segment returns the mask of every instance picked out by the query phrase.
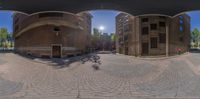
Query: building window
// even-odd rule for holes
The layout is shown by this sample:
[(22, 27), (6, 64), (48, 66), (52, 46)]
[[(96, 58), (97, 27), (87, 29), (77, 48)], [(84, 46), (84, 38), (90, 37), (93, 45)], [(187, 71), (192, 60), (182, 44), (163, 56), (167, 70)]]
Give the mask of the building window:
[(142, 22), (148, 22), (148, 18), (142, 18)]
[(179, 18), (183, 20), (183, 16), (179, 16)]
[(124, 41), (128, 41), (128, 35), (125, 35), (124, 37)]
[(159, 33), (159, 43), (166, 43), (166, 34), (162, 33)]
[(183, 30), (183, 26), (180, 26), (180, 31), (182, 34)]
[(151, 30), (157, 30), (157, 24), (151, 24), (150, 27), (151, 25)]
[(183, 16), (179, 16), (179, 25), (180, 23), (179, 29), (181, 33), (182, 33), (184, 29), (183, 24), (184, 26), (184, 20)]
[(126, 32), (130, 31), (130, 29), (131, 25), (129, 24), (128, 24), (124, 26), (124, 32)]
[(59, 27), (55, 27), (54, 30), (55, 32), (59, 32), (60, 30), (60, 28)]
[(179, 24), (183, 24), (183, 20), (181, 18), (179, 22), (181, 23)]
[(63, 17), (63, 13), (60, 13), (53, 12), (49, 13), (41, 13), (39, 14), (39, 18), (48, 17)]
[(15, 31), (16, 31), (20, 28), (19, 27), (17, 24), (15, 27)]
[(179, 40), (181, 42), (183, 42), (183, 37), (180, 37)]
[(147, 27), (143, 27), (142, 30), (142, 35), (148, 35), (149, 33), (149, 28)]
[(150, 40), (151, 44), (151, 48), (157, 48), (158, 47), (157, 44), (157, 40), (158, 42), (157, 37), (153, 37), (150, 39), (151, 41)]
[(162, 27), (166, 27), (166, 23), (164, 22), (159, 22), (159, 26)]

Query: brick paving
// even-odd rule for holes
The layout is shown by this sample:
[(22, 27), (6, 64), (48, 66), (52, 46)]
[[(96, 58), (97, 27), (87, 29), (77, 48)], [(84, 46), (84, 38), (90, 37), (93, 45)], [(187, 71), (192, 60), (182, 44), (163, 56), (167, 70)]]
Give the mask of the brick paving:
[(100, 70), (94, 70), (92, 67), (93, 63), (88, 62), (84, 64), (78, 61), (73, 63), (66, 67), (62, 68), (55, 68), (55, 66), (38, 62), (37, 61), (22, 57), (16, 54), (8, 53), (6, 54), (0, 54), (0, 98), (5, 99), (13, 99), (17, 98), (24, 99), (87, 99), (153, 99), (182, 98), (200, 98), (200, 64), (198, 64), (200, 59), (200, 54), (191, 53), (174, 58), (169, 58), (160, 60), (150, 59), (146, 60), (137, 58), (129, 57), (122, 55), (100, 54), (102, 63), (100, 66)]

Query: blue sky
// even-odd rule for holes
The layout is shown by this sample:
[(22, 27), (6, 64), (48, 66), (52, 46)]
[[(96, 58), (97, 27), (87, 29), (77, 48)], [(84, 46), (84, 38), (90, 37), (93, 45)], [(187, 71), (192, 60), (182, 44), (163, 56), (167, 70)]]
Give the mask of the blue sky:
[(89, 12), (91, 13), (93, 17), (92, 22), (92, 29), (95, 28), (100, 28), (100, 26), (104, 26), (105, 28), (103, 32), (106, 33), (114, 33), (115, 31), (115, 16), (119, 13), (118, 11), (104, 10), (97, 10)]
[(12, 25), (12, 20), (13, 22), (12, 17), (13, 12), (12, 14), (12, 12), (4, 11), (0, 11), (0, 28), (4, 27), (7, 28), (9, 32), (12, 32), (12, 28), (13, 26)]
[[(92, 28), (99, 28), (100, 26), (104, 26), (105, 28), (104, 33), (111, 33), (115, 32), (115, 16), (120, 12), (108, 10), (94, 10), (96, 11), (91, 11), (92, 16), (93, 14), (92, 24)], [(12, 33), (12, 12), (4, 11), (0, 11), (0, 27), (6, 27), (10, 33), (11, 31)], [(192, 11), (194, 12), (189, 12), (186, 14), (190, 15), (191, 19), (191, 30), (195, 29), (193, 28), (198, 28), (200, 31), (200, 11)]]
[(186, 13), (191, 17), (191, 31), (195, 29), (193, 28), (198, 28), (200, 31), (200, 11), (194, 11)]

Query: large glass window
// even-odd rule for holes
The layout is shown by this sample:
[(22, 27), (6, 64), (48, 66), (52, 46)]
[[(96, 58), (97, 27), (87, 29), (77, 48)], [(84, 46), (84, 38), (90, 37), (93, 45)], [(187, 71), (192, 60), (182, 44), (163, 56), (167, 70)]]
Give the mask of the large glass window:
[(157, 42), (157, 40), (158, 42), (157, 37), (153, 37), (149, 40), (151, 40), (151, 48), (157, 48), (158, 47)]

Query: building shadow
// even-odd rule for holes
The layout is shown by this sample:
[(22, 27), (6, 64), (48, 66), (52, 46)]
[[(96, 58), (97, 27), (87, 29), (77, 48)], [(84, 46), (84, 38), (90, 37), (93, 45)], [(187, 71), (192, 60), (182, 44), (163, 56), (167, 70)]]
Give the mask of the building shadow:
[(15, 51), (13, 50), (0, 50), (0, 52), (1, 54), (6, 53), (13, 53)]
[(70, 67), (70, 65), (77, 62), (81, 62), (81, 57), (84, 57), (82, 56), (75, 56), (71, 57), (59, 58), (52, 58), (50, 59), (52, 64), (53, 67), (54, 65), (54, 68), (58, 69), (67, 68), (65, 67)]
[(52, 59), (52, 63), (57, 63), (53, 66), (55, 66), (55, 68), (60, 69), (67, 67), (70, 67), (71, 64), (78, 62), (81, 64), (84, 64), (85, 62), (84, 63), (82, 59), (86, 57), (97, 56), (97, 53), (90, 53), (88, 54), (84, 54), (77, 56), (62, 58), (54, 58)]
[(196, 49), (190, 49), (189, 52), (192, 53), (200, 53), (200, 49), (194, 48)]
[[(85, 57), (92, 56), (90, 55), (95, 56), (97, 56), (97, 53), (93, 53), (85, 54), (74, 56), (70, 56), (62, 58), (56, 58), (44, 57), (40, 58), (42, 57), (36, 57), (29, 54), (26, 54), (18, 53), (14, 51), (8, 51), (7, 54), (8, 52), (11, 53), (16, 54), (20, 56), (35, 62), (50, 65), (48, 66), (53, 66), (53, 68), (58, 69), (66, 68), (71, 66), (71, 64), (78, 62), (81, 64), (84, 64), (81, 59)], [(6, 53), (5, 51), (4, 53)]]
[[(78, 62), (82, 63), (81, 60), (83, 57), (86, 57), (92, 54), (85, 54), (74, 56), (70, 56), (62, 58), (54, 58), (46, 57), (40, 58), (42, 57), (36, 57), (31, 55), (16, 53), (15, 54), (21, 55), (19, 56), (24, 57), (26, 58), (39, 63), (47, 64), (54, 67), (54, 68), (58, 69), (67, 68), (65, 67), (70, 67), (71, 64)], [(94, 53), (91, 55), (96, 55), (98, 54), (94, 54)]]

